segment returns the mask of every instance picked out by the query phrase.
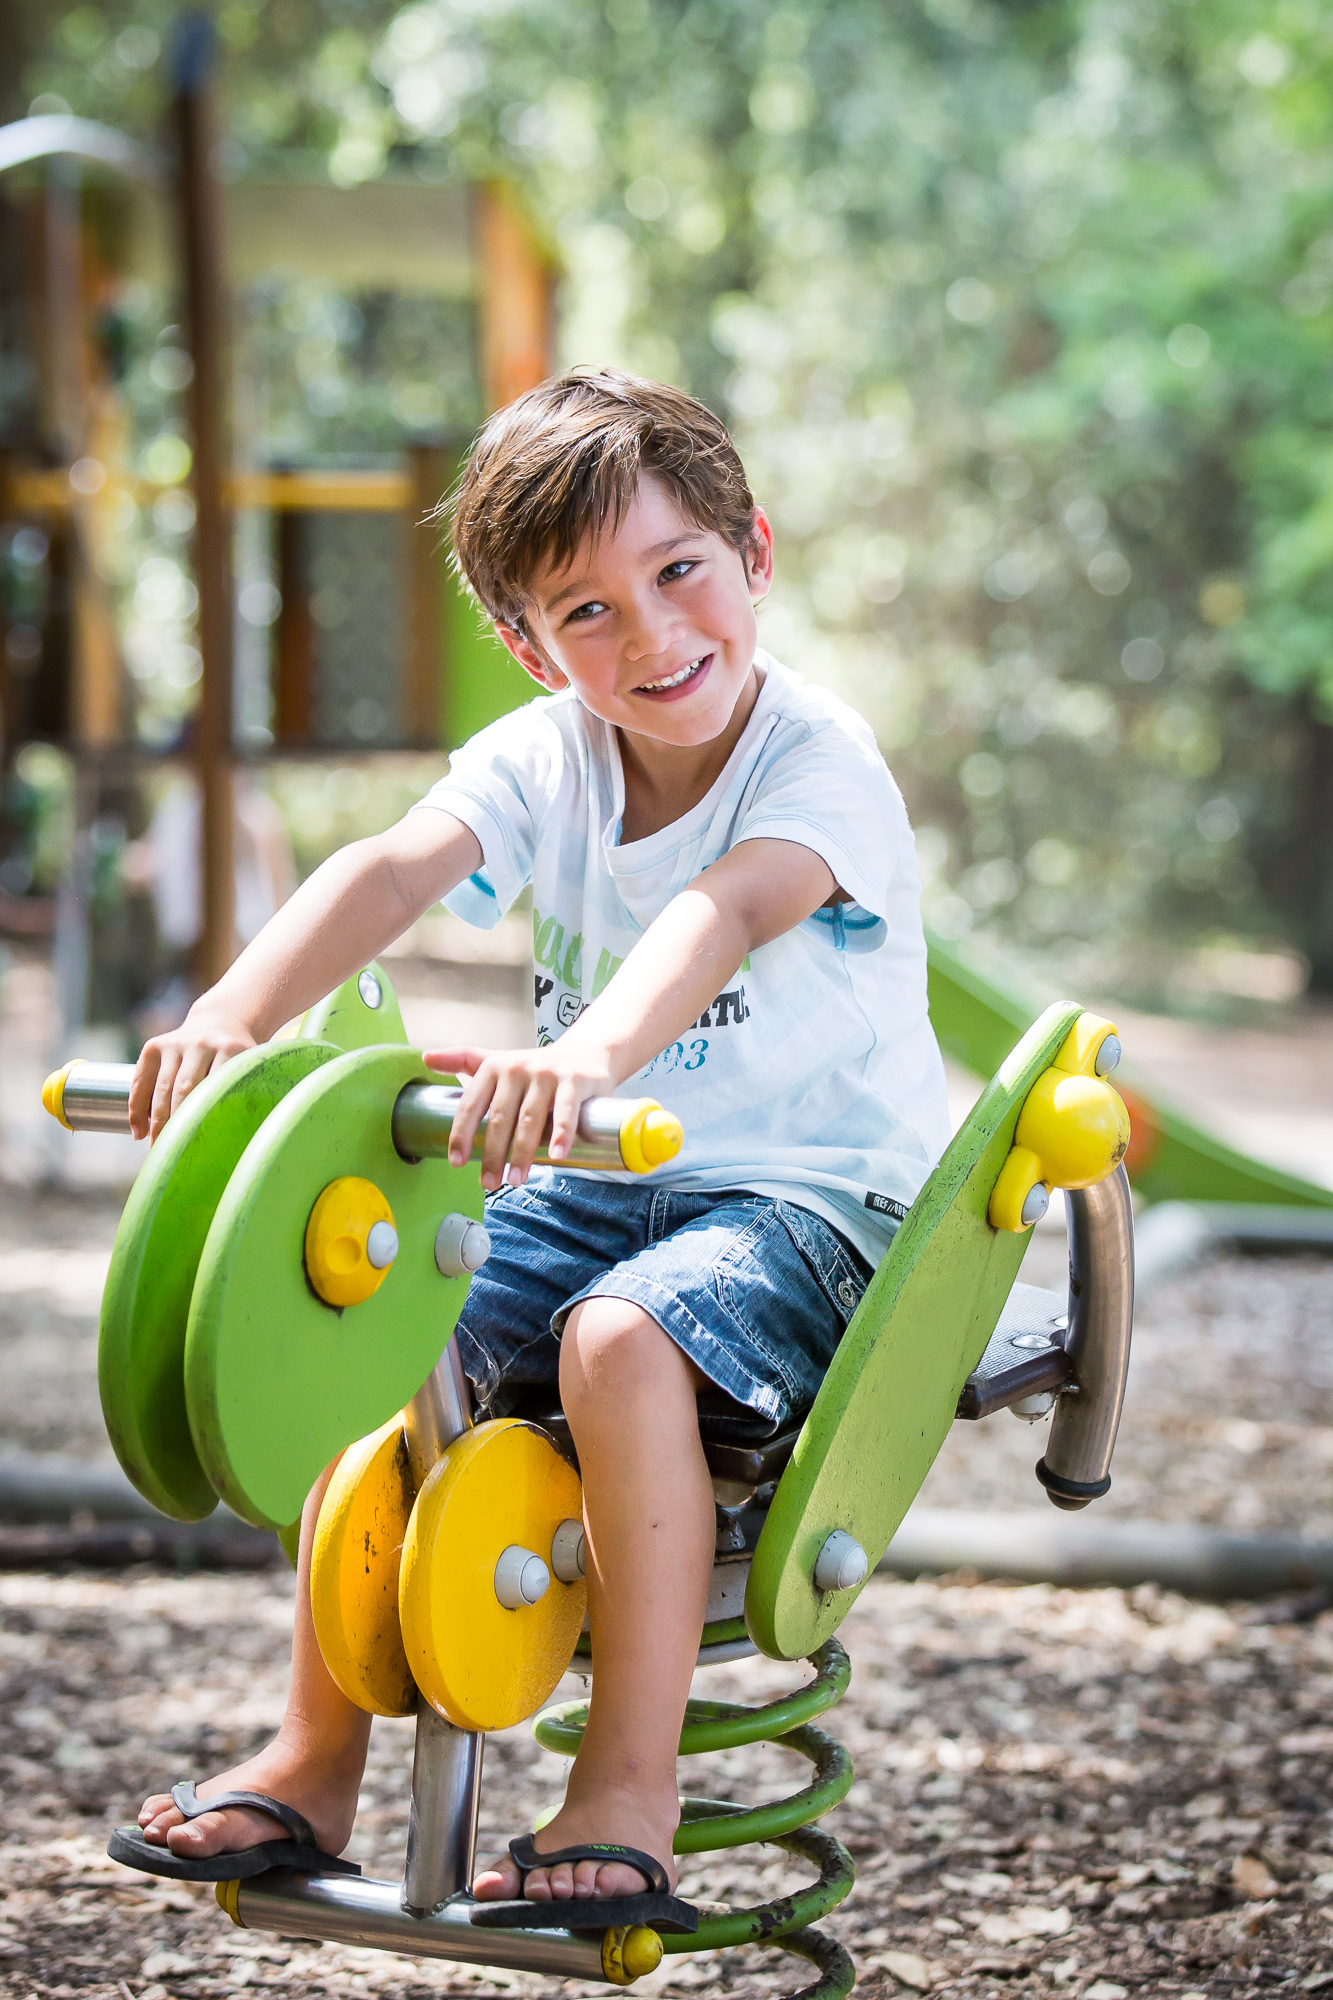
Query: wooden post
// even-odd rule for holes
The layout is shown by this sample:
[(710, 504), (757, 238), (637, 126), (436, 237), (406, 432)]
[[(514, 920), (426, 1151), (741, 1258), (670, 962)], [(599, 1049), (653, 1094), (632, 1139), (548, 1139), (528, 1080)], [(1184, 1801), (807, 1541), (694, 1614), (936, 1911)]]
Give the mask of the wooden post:
[(202, 931), (195, 952), (195, 975), (201, 988), (215, 983), (234, 956), (233, 789), (233, 687), (231, 521), (224, 486), (230, 462), (225, 408), (228, 388), (227, 310), (223, 274), (221, 199), (212, 163), (217, 142), (212, 87), (214, 32), (208, 17), (192, 13), (181, 20), (173, 54), (176, 93), (174, 113), (187, 332), (194, 370), (189, 400), (196, 524), (194, 534), (195, 578), (199, 596), (198, 627), (203, 666), (200, 699), (195, 722), (195, 751), (201, 794)]
[(303, 747), (309, 742), (313, 715), (314, 687), (314, 632), (304, 560), (303, 513), (288, 505), (276, 510), (276, 533), (278, 584), (281, 600), (275, 638), (274, 735), (279, 748)]
[(428, 518), (445, 493), (449, 477), (449, 456), (441, 446), (421, 444), (409, 447), (411, 494), (406, 522), (409, 622), (403, 709), (404, 731), (410, 743), (425, 748), (438, 746), (444, 738), (447, 698), (443, 622), (444, 599), (442, 565), (446, 559), (441, 546), (445, 531), (439, 521)]
[(482, 183), (475, 190), (475, 215), (479, 269), (479, 341), (483, 390), (488, 410), (502, 407), (546, 378), (551, 368), (554, 321), (554, 271), (550, 260), (543, 254), (508, 189), (502, 183)]

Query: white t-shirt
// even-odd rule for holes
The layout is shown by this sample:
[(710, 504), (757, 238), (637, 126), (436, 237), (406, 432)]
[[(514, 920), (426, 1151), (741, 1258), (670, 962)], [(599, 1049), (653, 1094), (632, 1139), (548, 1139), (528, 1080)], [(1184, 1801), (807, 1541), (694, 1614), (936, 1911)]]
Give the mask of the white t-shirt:
[(493, 926), (527, 884), (532, 886), (537, 1041), (555, 1040), (597, 995), (667, 902), (739, 841), (762, 838), (796, 842), (820, 855), (853, 902), (817, 914), (755, 952), (688, 1030), (619, 1088), (618, 1096), (655, 1096), (680, 1118), (686, 1137), (682, 1153), (652, 1177), (657, 1184), (692, 1190), (746, 1189), (820, 1213), (875, 1263), (949, 1138), (943, 1068), (926, 1007), (926, 958), (913, 839), (901, 797), (866, 724), (855, 712), (760, 652), (762, 686), (741, 738), (707, 796), (676, 822), (641, 840), (620, 844), (624, 789), (617, 735), (567, 691), (528, 704), (479, 733), (453, 756), (449, 772), (420, 803), (449, 811), (475, 833), (485, 866), (444, 900), (449, 910), (484, 929)]

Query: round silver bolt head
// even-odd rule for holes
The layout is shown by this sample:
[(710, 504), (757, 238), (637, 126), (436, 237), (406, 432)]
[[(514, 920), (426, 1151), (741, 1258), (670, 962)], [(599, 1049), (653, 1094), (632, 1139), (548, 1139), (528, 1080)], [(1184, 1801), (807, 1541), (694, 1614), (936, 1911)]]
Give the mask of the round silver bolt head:
[(868, 1557), (862, 1546), (847, 1531), (835, 1530), (828, 1537), (820, 1549), (814, 1568), (813, 1578), (816, 1588), (822, 1591), (844, 1591), (855, 1587), (866, 1579), (869, 1568)]
[(1114, 1071), (1119, 1065), (1122, 1055), (1122, 1046), (1118, 1036), (1112, 1033), (1104, 1039), (1097, 1052), (1094, 1065), (1095, 1073), (1098, 1077), (1105, 1077)]
[(516, 1610), (537, 1604), (548, 1588), (551, 1578), (547, 1565), (537, 1554), (518, 1545), (509, 1545), (501, 1554), (496, 1564), (494, 1583), (496, 1597), (503, 1607)]
[(1050, 1191), (1043, 1182), (1037, 1182), (1029, 1191), (1024, 1201), (1021, 1212), (1021, 1221), (1026, 1226), (1030, 1226), (1041, 1220), (1047, 1213), (1050, 1203)]
[(557, 1580), (565, 1584), (573, 1584), (586, 1575), (586, 1544), (582, 1521), (570, 1518), (561, 1522), (555, 1532), (552, 1543), (550, 1567)]
[(367, 1260), (375, 1270), (386, 1270), (394, 1261), (399, 1251), (399, 1237), (393, 1225), (381, 1220), (373, 1224), (368, 1233), (366, 1247)]
[(376, 1010), (383, 1004), (383, 990), (380, 980), (372, 970), (366, 968), (358, 975), (357, 990), (363, 1002), (369, 1009)]
[(485, 1227), (471, 1218), (452, 1212), (444, 1217), (437, 1230), (434, 1248), (435, 1263), (441, 1275), (450, 1278), (468, 1275), (479, 1269), (486, 1262), (491, 1250), (491, 1239)]

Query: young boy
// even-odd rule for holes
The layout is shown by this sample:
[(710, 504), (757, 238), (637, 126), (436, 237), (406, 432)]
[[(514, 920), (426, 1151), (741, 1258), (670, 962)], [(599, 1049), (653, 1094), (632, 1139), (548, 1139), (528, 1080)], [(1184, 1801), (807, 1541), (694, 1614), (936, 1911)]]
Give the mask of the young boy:
[[(546, 383), (488, 422), (462, 479), (453, 530), (458, 563), (504, 643), (547, 696), (490, 726), (454, 756), (448, 774), (396, 828), (343, 850), (312, 875), (176, 1031), (144, 1048), (130, 1104), (135, 1131), (154, 1133), (213, 1064), (265, 1038), (380, 951), (435, 901), (488, 928), (531, 883), (534, 903), (536, 1047), (433, 1050), (427, 1062), (469, 1080), (450, 1153), (461, 1164), (483, 1113), (491, 1259), (474, 1279), (455, 1337), (482, 1416), (506, 1415), (535, 1387), (557, 1383), (583, 1471), (591, 1629), (597, 1664), (589, 1722), (560, 1813), (537, 1836), (532, 1869), (501, 1858), (474, 1881), (476, 1896), (558, 1902), (639, 1895), (650, 1880), (630, 1855), (540, 1864), (540, 1854), (608, 1842), (659, 1860), (673, 1885), (677, 1741), (708, 1595), (716, 1520), (697, 1412), (771, 1432), (807, 1410), (872, 1270), (948, 1136), (941, 1062), (927, 1016), (924, 947), (912, 840), (900, 796), (861, 718), (757, 649), (755, 606), (770, 589), (773, 539), (725, 428), (679, 391), (607, 370)], [(322, 1480), (305, 1507), (291, 1699), (279, 1737), (253, 1759), (200, 1787), (200, 1798), (241, 1787), (295, 1806), (331, 1855), (350, 1839), (369, 1726), (323, 1670), (303, 1588)], [(586, 1096), (652, 1091), (683, 1121), (685, 1150), (647, 1179), (531, 1168), (548, 1119), (553, 1160), (566, 1153)], [(186, 1822), (166, 1794), (141, 1809), (144, 1834), (183, 1859), (230, 1852), (274, 1837), (272, 1817), (235, 1807)]]

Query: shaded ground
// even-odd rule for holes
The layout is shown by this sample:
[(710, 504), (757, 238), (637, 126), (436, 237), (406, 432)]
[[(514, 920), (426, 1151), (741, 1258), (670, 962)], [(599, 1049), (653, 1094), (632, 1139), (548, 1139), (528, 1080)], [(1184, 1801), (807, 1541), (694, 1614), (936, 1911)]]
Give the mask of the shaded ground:
[[(1328, 1806), (1333, 1621), (1269, 1627), (1158, 1595), (873, 1582), (843, 1630), (857, 1673), (833, 1725), (857, 1759), (858, 1784), (829, 1823), (856, 1852), (861, 1881), (832, 1925), (857, 1957), (866, 1994), (929, 1988), (973, 1994), (1227, 1994), (1244, 1985), (1320, 1985), (1332, 1952), (1333, 1832)], [(0, 1750), (6, 1800), (0, 1914), (0, 1988), (15, 1995), (204, 1996), (253, 1985), (283, 1994), (582, 1992), (582, 1986), (284, 1941), (229, 1926), (206, 1892), (138, 1881), (101, 1859), (105, 1830), (148, 1786), (234, 1758), (262, 1738), (280, 1714), (292, 1585), (277, 1573), (267, 1580), (9, 1577), (0, 1581), (8, 1691)], [(411, 1726), (378, 1722), (353, 1853), (378, 1874), (399, 1870)], [(490, 1743), (483, 1843), (490, 1849), (558, 1793), (563, 1766), (519, 1730)], [(754, 1952), (669, 1960), (640, 1990), (765, 1995), (801, 1986), (800, 1967)], [(763, 1747), (699, 1762), (688, 1784), (753, 1799), (793, 1788), (792, 1762)], [(686, 1890), (755, 1901), (790, 1879), (758, 1849), (723, 1858), (714, 1872), (686, 1875)], [(792, 1673), (757, 1661), (706, 1676), (708, 1693), (749, 1699), (791, 1683)]]
[[(1302, 1624), (1254, 1622), (1263, 1609), (1199, 1606), (1156, 1594), (874, 1581), (842, 1630), (855, 1667), (852, 1691), (831, 1722), (857, 1760), (857, 1787), (828, 1823), (856, 1852), (859, 1887), (832, 1925), (855, 1953), (863, 1992), (1025, 1993), (1116, 2000), (1119, 1994), (1225, 1995), (1256, 1984), (1333, 1990), (1333, 1823), (1330, 1794), (1333, 1613)], [(204, 1893), (138, 1882), (101, 1859), (106, 1832), (150, 1787), (232, 1761), (263, 1739), (281, 1714), (292, 1580), (137, 1573), (0, 1576), (0, 1991), (21, 1999), (190, 2000), (254, 1984), (283, 1995), (580, 1991), (572, 1985), (283, 1941), (231, 1928)], [(1141, 1312), (1127, 1413), (1109, 1506), (1121, 1512), (1333, 1533), (1333, 1263), (1314, 1259), (1222, 1260), (1149, 1296)], [(119, 1202), (8, 1191), (0, 1221), (0, 1447), (107, 1453), (94, 1391), (95, 1311)], [(1006, 1416), (955, 1428), (922, 1498), (934, 1505), (1020, 1507), (1039, 1503), (1031, 1471), (1044, 1437)], [(411, 1725), (378, 1723), (353, 1851), (375, 1874), (399, 1872), (411, 1751)], [(564, 1767), (521, 1728), (490, 1744), (482, 1841), (494, 1849), (558, 1793)], [(794, 1962), (751, 1952), (671, 1960), (639, 1990), (753, 1996), (797, 1991), (807, 1976)], [(686, 1788), (752, 1800), (793, 1790), (800, 1772), (778, 1749), (758, 1747), (687, 1767)], [(755, 1900), (795, 1881), (782, 1858), (760, 1848), (685, 1877), (687, 1889), (712, 1899)], [(791, 1684), (800, 1672), (754, 1661), (700, 1677), (700, 1692), (752, 1702)], [(1034, 1277), (1058, 1277), (1059, 1240), (1033, 1245)]]

